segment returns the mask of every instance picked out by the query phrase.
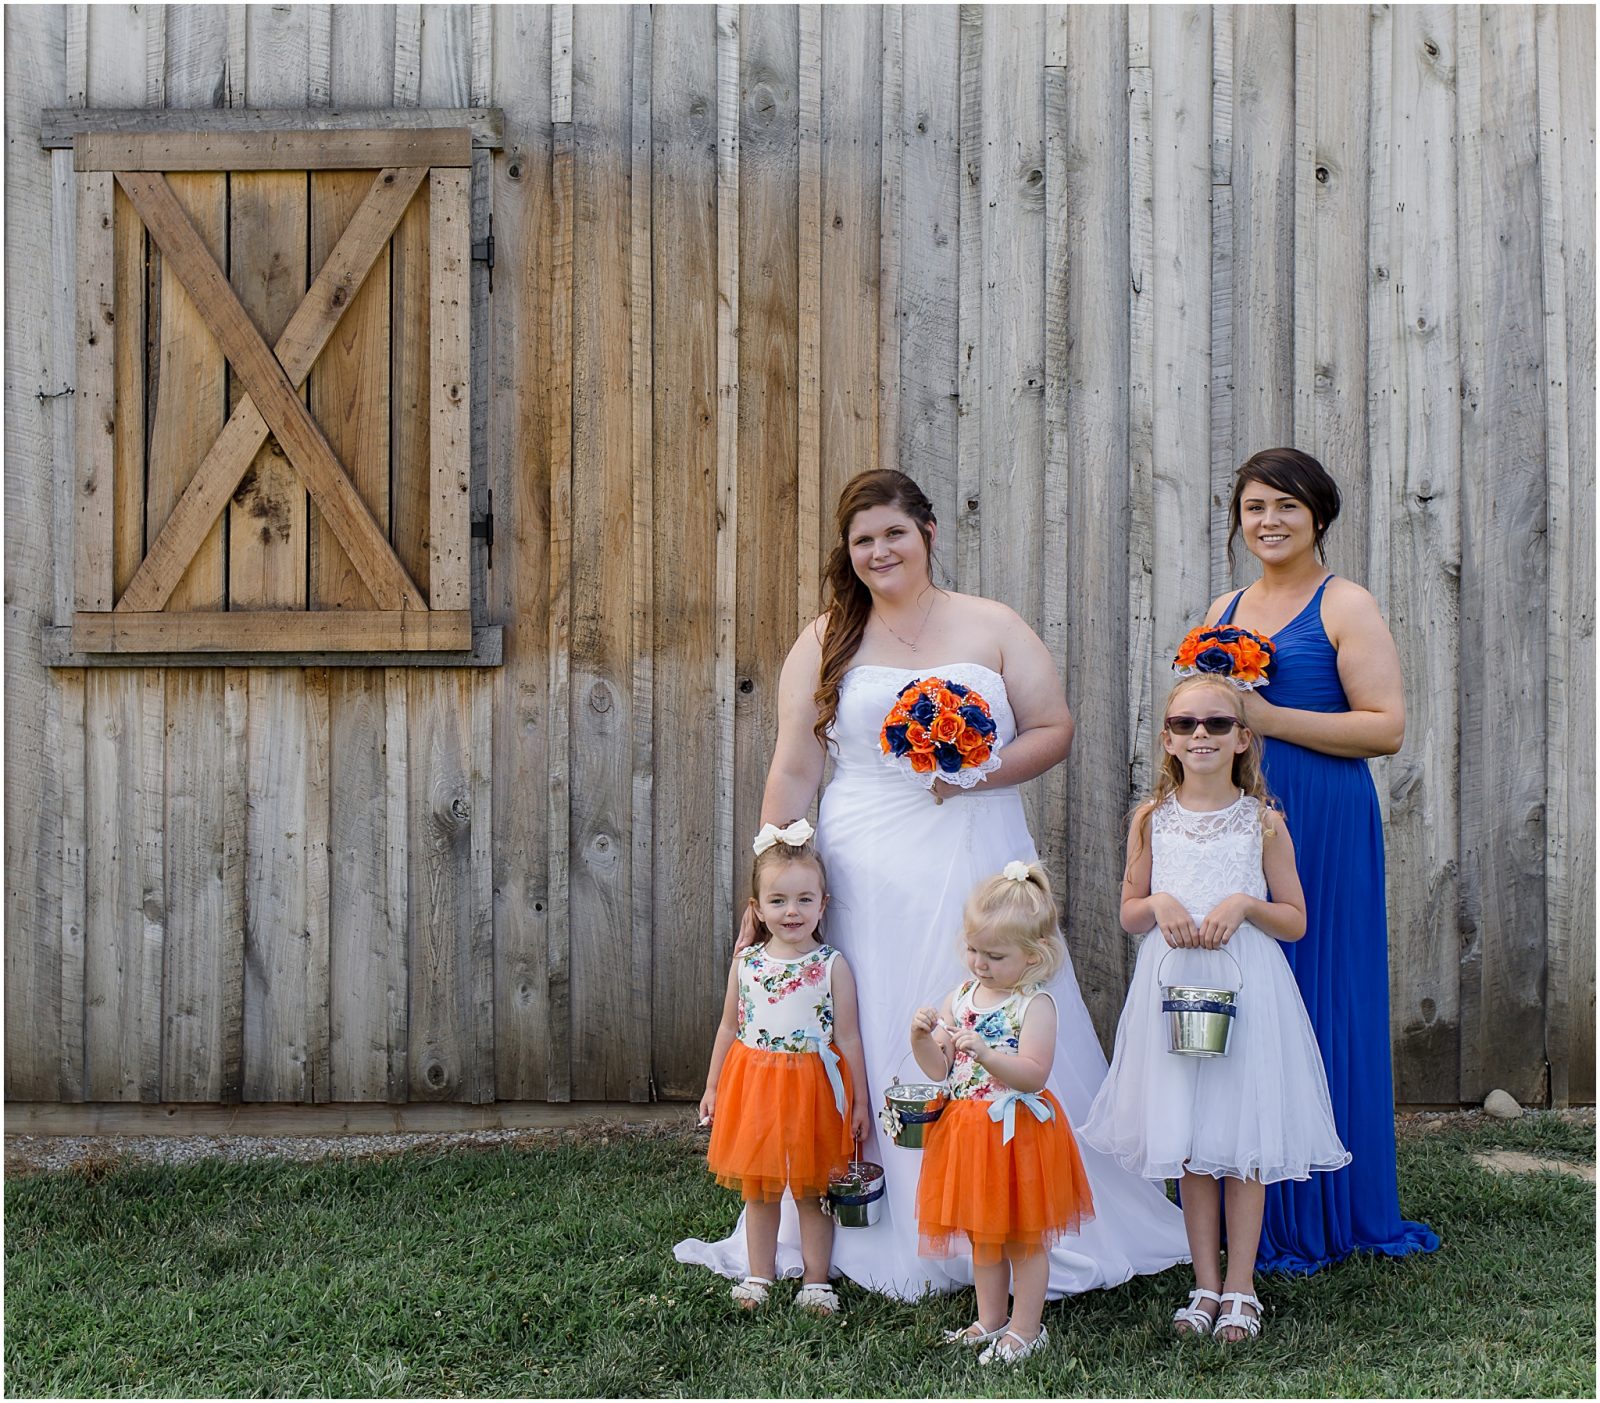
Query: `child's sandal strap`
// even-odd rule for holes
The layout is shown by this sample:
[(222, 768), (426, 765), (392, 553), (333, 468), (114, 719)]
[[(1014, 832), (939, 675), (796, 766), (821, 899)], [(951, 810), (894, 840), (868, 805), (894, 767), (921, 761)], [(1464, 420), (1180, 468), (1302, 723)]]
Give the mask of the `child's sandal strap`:
[(829, 1282), (820, 1283), (804, 1283), (796, 1296), (794, 1303), (796, 1308), (822, 1314), (834, 1314), (840, 1310), (840, 1302), (836, 1292)]
[[(1258, 1298), (1252, 1294), (1243, 1292), (1224, 1292), (1221, 1298), (1222, 1310), (1219, 1314), (1213, 1327), (1213, 1335), (1220, 1336), (1224, 1330), (1232, 1328), (1243, 1330), (1248, 1339), (1257, 1338), (1262, 1330), (1261, 1318), (1264, 1308)], [(1244, 1314), (1245, 1305), (1254, 1307), (1256, 1314), (1252, 1316)], [(1234, 1303), (1232, 1310), (1227, 1308), (1230, 1301)]]
[(1191, 1332), (1200, 1335), (1211, 1333), (1215, 1316), (1199, 1308), (1202, 1301), (1214, 1302), (1220, 1310), (1222, 1299), (1220, 1294), (1201, 1288), (1196, 1288), (1190, 1292), (1187, 1305), (1180, 1308), (1173, 1314), (1172, 1321), (1174, 1326), (1183, 1325), (1188, 1326)]

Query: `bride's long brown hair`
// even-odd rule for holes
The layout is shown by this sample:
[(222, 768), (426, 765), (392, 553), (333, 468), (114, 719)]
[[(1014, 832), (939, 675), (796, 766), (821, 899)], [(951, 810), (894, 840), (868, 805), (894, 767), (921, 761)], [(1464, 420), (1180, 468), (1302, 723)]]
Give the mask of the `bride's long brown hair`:
[(932, 503), (912, 478), (895, 469), (875, 469), (856, 475), (842, 489), (836, 510), (837, 540), (828, 558), (824, 576), (826, 592), (819, 685), (813, 695), (818, 711), (813, 730), (820, 743), (828, 745), (828, 730), (836, 717), (840, 683), (861, 643), (872, 608), (872, 594), (854, 571), (849, 548), (850, 523), (860, 512), (881, 506), (891, 506), (905, 513), (916, 526), (928, 553), (931, 584), (934, 517)]

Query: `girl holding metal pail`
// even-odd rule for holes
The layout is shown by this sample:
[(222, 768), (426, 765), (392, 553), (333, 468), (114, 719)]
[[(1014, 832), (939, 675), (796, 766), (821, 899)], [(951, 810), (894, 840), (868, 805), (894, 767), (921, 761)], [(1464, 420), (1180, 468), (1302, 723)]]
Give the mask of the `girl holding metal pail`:
[[(1117, 1032), (1110, 1070), (1079, 1133), (1082, 1138), (1149, 1180), (1179, 1179), (1196, 1285), (1174, 1317), (1175, 1332), (1236, 1341), (1259, 1335), (1261, 1310), (1253, 1277), (1267, 1184), (1342, 1168), (1350, 1158), (1336, 1131), (1324, 1068), (1308, 1015), (1280, 944), (1301, 938), (1307, 919), (1290, 836), (1262, 781), (1259, 742), (1246, 725), (1241, 689), (1259, 684), (1271, 660), (1271, 641), (1230, 628), (1186, 638), (1175, 665), (1192, 674), (1174, 688), (1165, 706), (1156, 792), (1133, 812), (1120, 917), (1129, 933), (1146, 932)], [(1228, 1244), (1226, 1277), (1220, 1256), (1224, 1213)]]

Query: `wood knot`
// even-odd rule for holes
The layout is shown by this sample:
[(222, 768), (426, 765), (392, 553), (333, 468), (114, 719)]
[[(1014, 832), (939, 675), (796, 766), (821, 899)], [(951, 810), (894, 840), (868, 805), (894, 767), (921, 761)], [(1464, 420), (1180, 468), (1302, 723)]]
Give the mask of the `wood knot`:
[(461, 402), (463, 392), (462, 387), (459, 383), (453, 383), (448, 386), (447, 392), (449, 400), (453, 403), (458, 404)]
[(613, 698), (609, 687), (604, 681), (594, 683), (590, 691), (589, 702), (591, 707), (595, 712), (603, 714), (610, 711), (613, 705)]
[(1327, 167), (1318, 164), (1315, 170), (1315, 177), (1318, 183), (1325, 185), (1330, 181), (1330, 173)]
[(507, 169), (507, 174), (510, 179), (515, 180), (520, 180), (522, 176), (522, 168), (520, 163), (512, 162)]
[(748, 678), (741, 678), (738, 683), (738, 689), (741, 694), (746, 695), (753, 693), (754, 687), (753, 680)]
[(458, 796), (452, 799), (448, 807), (452, 818), (461, 823), (470, 822), (471, 812), (470, 804), (463, 798)]
[(395, 175), (393, 171), (385, 171), (382, 178), (382, 183), (386, 185), (393, 185), (395, 182)]
[(447, 1071), (438, 1060), (430, 1060), (426, 1065), (423, 1072), (424, 1078), (430, 1088), (437, 1090), (442, 1089), (446, 1086), (448, 1079)]
[(345, 286), (341, 285), (335, 288), (331, 298), (332, 305), (336, 307), (342, 307), (348, 299), (348, 291)]
[(1425, 51), (1429, 57), (1437, 57), (1440, 51), (1438, 44), (1431, 40), (1425, 40), (1423, 46)]

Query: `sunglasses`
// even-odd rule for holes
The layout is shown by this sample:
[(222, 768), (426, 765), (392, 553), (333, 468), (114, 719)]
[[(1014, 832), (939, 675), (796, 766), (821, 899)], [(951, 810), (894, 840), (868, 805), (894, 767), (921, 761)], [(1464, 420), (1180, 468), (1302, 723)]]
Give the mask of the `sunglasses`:
[(1243, 728), (1244, 723), (1234, 715), (1218, 715), (1203, 717), (1183, 715), (1172, 715), (1165, 718), (1166, 729), (1173, 735), (1186, 737), (1194, 733), (1197, 727), (1202, 728), (1208, 736), (1219, 737), (1229, 735), (1236, 726)]

